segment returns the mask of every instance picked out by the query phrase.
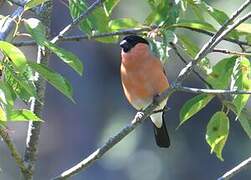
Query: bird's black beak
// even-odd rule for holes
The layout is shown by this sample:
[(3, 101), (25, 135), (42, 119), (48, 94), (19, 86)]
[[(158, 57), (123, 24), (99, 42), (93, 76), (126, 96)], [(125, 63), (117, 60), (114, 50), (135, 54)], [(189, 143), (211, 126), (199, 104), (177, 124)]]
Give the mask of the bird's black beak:
[(124, 52), (128, 52), (131, 48), (131, 46), (126, 40), (122, 40), (120, 43), (120, 47), (122, 48)]

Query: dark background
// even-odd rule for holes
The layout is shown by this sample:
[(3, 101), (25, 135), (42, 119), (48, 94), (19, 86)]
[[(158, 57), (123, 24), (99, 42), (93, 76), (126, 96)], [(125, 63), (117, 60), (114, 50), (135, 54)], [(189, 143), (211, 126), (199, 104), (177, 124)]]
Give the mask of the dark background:
[[(83, 77), (79, 76), (52, 54), (50, 61), (50, 66), (70, 80), (74, 89), (74, 97), (77, 104), (73, 103), (48, 84), (47, 88), (45, 108), (43, 112), (44, 121), (41, 133), (39, 148), (39, 155), (36, 167), (35, 180), (44, 180), (49, 179), (68, 169), (91, 153), (108, 139), (112, 135), (128, 124), (136, 112), (128, 103), (123, 94), (121, 85), (119, 68), (120, 64), (120, 50), (117, 44), (104, 44), (93, 41), (84, 40), (80, 42), (69, 42), (61, 43), (60, 46), (75, 53), (83, 61), (84, 67)], [(111, 180), (115, 179), (126, 180), (161, 180), (165, 179), (180, 180), (186, 179), (197, 180), (210, 180), (215, 179), (251, 154), (250, 141), (237, 120), (232, 115), (229, 137), (223, 152), (224, 161), (222, 162), (210, 153), (210, 149), (205, 140), (206, 125), (211, 116), (217, 111), (221, 109), (221, 104), (215, 98), (208, 106), (177, 130), (176, 129), (179, 123), (179, 111), (185, 101), (195, 95), (179, 92), (172, 95), (168, 102), (170, 109), (166, 115), (166, 120), (171, 140), (171, 147), (167, 149), (160, 149), (155, 144), (150, 120), (139, 127), (89, 168), (72, 179), (77, 180), (87, 179), (92, 180)], [(149, 8), (144, 0), (123, 0), (115, 10), (114, 17), (132, 17), (141, 22), (148, 13)], [(3, 142), (0, 142), (0, 179), (7, 180), (20, 179), (19, 171), (16, 166)], [(52, 21), (52, 34), (56, 35), (61, 29), (71, 21), (67, 7), (60, 1), (54, 1), (54, 7)], [(27, 123), (10, 123), (11, 134), (20, 151), (23, 152), (26, 137)], [(166, 67), (168, 77), (171, 83), (184, 66), (176, 56), (170, 56)], [(225, 11), (229, 15), (245, 1), (230, 0), (226, 1), (209, 1), (211, 5)], [(185, 31), (200, 47), (209, 37)], [(205, 87), (196, 77), (192, 76), (184, 83), (192, 87)], [(249, 168), (232, 179), (241, 180), (251, 179), (251, 172)], [(35, 59), (36, 47), (25, 47), (24, 51), (30, 59)], [(1, 14), (7, 15), (12, 9), (6, 5), (0, 9)], [(214, 54), (209, 56), (213, 64), (222, 56)], [(224, 43), (224, 48), (236, 49), (236, 47), (228, 43)]]

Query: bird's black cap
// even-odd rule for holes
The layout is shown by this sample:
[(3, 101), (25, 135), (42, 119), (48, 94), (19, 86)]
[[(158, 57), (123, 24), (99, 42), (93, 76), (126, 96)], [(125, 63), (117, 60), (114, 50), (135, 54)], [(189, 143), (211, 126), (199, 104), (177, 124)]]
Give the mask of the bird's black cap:
[(149, 42), (145, 39), (139, 36), (135, 35), (131, 35), (124, 37), (122, 41), (120, 42), (120, 46), (123, 50), (125, 52), (131, 51), (129, 50), (132, 49), (136, 44), (140, 43), (144, 43), (148, 45), (149, 45)]

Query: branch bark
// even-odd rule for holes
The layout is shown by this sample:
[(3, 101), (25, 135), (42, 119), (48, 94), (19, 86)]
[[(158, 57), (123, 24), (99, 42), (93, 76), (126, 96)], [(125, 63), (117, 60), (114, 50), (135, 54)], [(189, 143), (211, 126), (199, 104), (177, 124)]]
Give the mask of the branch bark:
[[(178, 76), (176, 83), (178, 83), (184, 81), (188, 76), (188, 75), (193, 69), (196, 65), (196, 64), (200, 62), (200, 60), (204, 58), (207, 54), (213, 50), (213, 49), (224, 37), (225, 36), (235, 28), (243, 22), (250, 18), (251, 16), (251, 12), (247, 14), (234, 23), (228, 26), (228, 25), (226, 22), (223, 26), (221, 26), (226, 28), (225, 30), (221, 28), (219, 30), (202, 48), (197, 54), (193, 62), (192, 60), (185, 68), (184, 67)], [(232, 17), (237, 17), (236, 14), (240, 14), (244, 9), (243, 7), (241, 12), (239, 8), (234, 14), (227, 22), (230, 24), (235, 19)], [(251, 3), (251, 0), (248, 0), (249, 4)], [(220, 32), (222, 33), (217, 33)], [(245, 7), (247, 7), (246, 5)]]
[[(80, 41), (86, 39), (91, 40), (89, 39), (94, 39), (103, 37), (107, 37), (121, 35), (125, 35), (138, 33), (143, 32), (147, 32), (154, 29), (156, 27), (152, 26), (154, 27), (147, 27), (131, 29), (126, 29), (118, 31), (113, 32), (109, 32), (105, 33), (95, 34), (91, 36), (85, 35), (80, 35), (66, 36), (59, 38), (57, 42), (72, 41)], [(36, 42), (32, 40), (31, 41), (27, 41), (15, 42), (13, 44), (18, 47), (21, 46), (32, 46), (36, 45)]]
[(91, 154), (86, 158), (71, 168), (61, 174), (60, 176), (53, 178), (53, 180), (57, 180), (66, 179), (72, 176), (77, 174), (79, 172), (84, 170), (91, 165), (97, 160), (100, 158), (108, 151), (119, 142), (127, 135), (131, 132), (138, 126), (143, 123), (146, 119), (146, 118), (152, 114), (154, 110), (159, 104), (160, 103), (174, 92), (174, 88), (169, 88), (159, 96), (155, 98), (153, 103), (146, 108), (143, 112), (138, 112), (135, 116), (131, 123), (118, 132), (115, 136), (109, 138), (103, 146), (99, 148)]
[[(23, 178), (26, 174), (30, 174), (30, 171), (27, 169), (25, 164), (14, 143), (8, 133), (8, 130), (3, 128), (4, 127), (0, 127), (0, 135), (6, 144), (11, 153), (11, 155), (20, 169), (23, 176)], [(0, 28), (0, 40), (7, 40), (7, 38), (11, 36), (13, 31), (15, 27), (14, 27), (16, 22), (15, 22), (22, 14), (24, 10), (22, 7), (20, 7), (16, 9), (10, 17), (8, 17), (4, 23)], [(27, 2), (26, 0), (22, 0), (23, 4), (24, 4)]]
[(222, 176), (217, 179), (218, 180), (228, 180), (240, 172), (247, 168), (251, 165), (251, 157), (249, 157), (249, 158), (245, 160), (236, 166), (232, 169), (227, 172)]
[[(28, 167), (27, 166), (28, 170), (32, 173), (26, 174), (25, 179), (26, 180), (32, 180), (35, 167), (35, 163), (37, 159), (38, 151), (39, 135), (40, 137), (41, 122), (36, 122), (30, 121), (29, 124), (26, 141), (26, 147), (24, 156), (24, 160)], [(34, 99), (32, 100), (30, 109), (39, 117), (41, 117), (42, 110), (43, 110), (46, 85), (46, 81), (40, 76), (36, 72), (35, 76), (37, 76), (37, 82), (35, 83), (37, 90), (37, 95), (38, 99)], [(50, 33), (50, 31), (51, 19), (47, 17), (51, 17), (52, 11), (52, 3), (54, 3), (50, 0), (43, 4), (38, 15), (38, 17), (45, 26), (46, 28), (46, 33), (48, 37)], [(39, 46), (38, 48), (37, 63), (41, 64), (48, 65), (49, 56), (50, 54), (49, 50), (43, 48)]]
[(0, 126), (0, 135), (7, 146), (11, 154), (11, 155), (20, 169), (23, 176), (25, 174), (30, 174), (30, 173), (26, 167), (24, 162), (16, 147), (14, 143), (9, 135), (8, 130), (3, 127)]
[(180, 86), (178, 86), (173, 88), (177, 89), (175, 90), (182, 91), (192, 93), (196, 93), (196, 94), (200, 93), (213, 94), (251, 94), (251, 91), (237, 90), (231, 90), (215, 89), (211, 89), (195, 88)]
[[(13, 13), (10, 17), (6, 18), (5, 22), (4, 23), (0, 29), (0, 40), (6, 40), (11, 34), (11, 33), (14, 29), (15, 24), (17, 19), (23, 14), (24, 10), (24, 8), (22, 7), (18, 7)], [(24, 5), (27, 1), (28, 0), (23, 0), (22, 2)]]
[(96, 0), (86, 11), (81, 14), (80, 15), (80, 16), (72, 21), (72, 23), (71, 23), (64, 28), (64, 29), (59, 32), (59, 34), (54, 37), (51, 41), (52, 43), (56, 43), (58, 41), (66, 35), (75, 27), (83, 20), (87, 18), (95, 9), (102, 5), (103, 0)]
[(215, 48), (214, 47), (213, 52), (217, 52), (220, 53), (233, 55), (244, 56), (251, 56), (251, 53), (245, 52), (232, 51), (227, 49)]

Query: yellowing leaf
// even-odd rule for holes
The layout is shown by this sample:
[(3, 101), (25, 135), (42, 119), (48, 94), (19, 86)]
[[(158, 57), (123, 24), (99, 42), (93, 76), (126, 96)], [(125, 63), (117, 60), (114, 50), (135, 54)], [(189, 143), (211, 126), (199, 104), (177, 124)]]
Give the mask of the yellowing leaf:
[(227, 116), (224, 112), (220, 111), (214, 114), (210, 120), (207, 126), (206, 139), (207, 143), (210, 145), (211, 149), (211, 153), (214, 152), (215, 152), (217, 157), (221, 160), (223, 161), (222, 155), (222, 151), (224, 147), (226, 141), (228, 137), (229, 131), (229, 120)]
[(22, 72), (25, 68), (26, 64), (27, 66), (27, 61), (25, 55), (24, 56), (23, 52), (13, 45), (5, 41), (0, 41), (0, 49), (8, 58), (9, 56), (9, 58), (13, 64), (17, 69), (18, 71)]
[[(231, 81), (231, 89), (236, 90), (244, 90), (248, 91), (251, 90), (251, 78), (250, 80), (251, 72), (251, 67), (250, 63), (248, 59), (242, 56), (238, 58), (237, 59), (234, 66)], [(233, 96), (233, 103), (237, 109), (237, 115), (238, 117), (240, 113), (247, 103), (248, 100), (250, 96), (249, 94), (236, 94), (234, 95)]]

